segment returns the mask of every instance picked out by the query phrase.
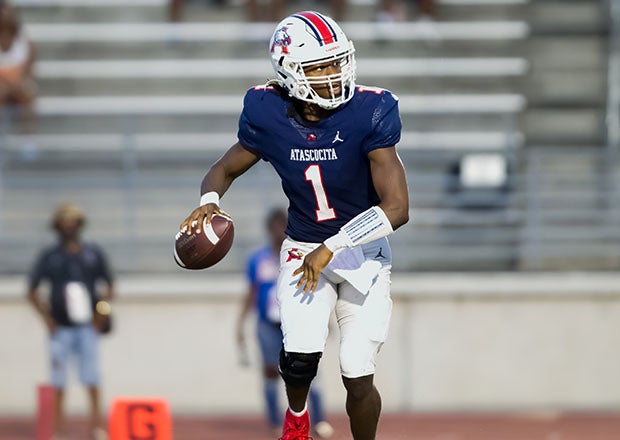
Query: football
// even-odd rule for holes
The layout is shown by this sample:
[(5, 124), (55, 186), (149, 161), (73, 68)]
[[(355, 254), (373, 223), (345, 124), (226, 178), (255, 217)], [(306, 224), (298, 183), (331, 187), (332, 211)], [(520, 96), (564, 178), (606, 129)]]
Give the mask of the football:
[(204, 223), (199, 233), (194, 229), (190, 235), (182, 231), (178, 232), (175, 238), (174, 259), (179, 266), (188, 269), (195, 270), (208, 268), (214, 265), (224, 258), (232, 246), (234, 235), (234, 226), (231, 218), (221, 214), (214, 214), (209, 224)]

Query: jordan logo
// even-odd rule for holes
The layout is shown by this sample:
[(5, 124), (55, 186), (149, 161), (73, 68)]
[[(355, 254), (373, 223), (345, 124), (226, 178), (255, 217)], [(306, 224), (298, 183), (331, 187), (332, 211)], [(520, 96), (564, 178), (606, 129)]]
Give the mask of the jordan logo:
[(385, 259), (385, 257), (382, 253), (382, 248), (380, 248), (377, 254), (374, 258), (374, 259), (378, 259), (381, 258)]
[(332, 140), (332, 144), (336, 143), (337, 142), (344, 142), (344, 140), (340, 138), (339, 133), (340, 133), (338, 130), (333, 141)]
[(287, 263), (293, 260), (301, 260), (303, 255), (297, 248), (292, 248), (294, 249), (288, 250), (288, 257), (286, 261)]

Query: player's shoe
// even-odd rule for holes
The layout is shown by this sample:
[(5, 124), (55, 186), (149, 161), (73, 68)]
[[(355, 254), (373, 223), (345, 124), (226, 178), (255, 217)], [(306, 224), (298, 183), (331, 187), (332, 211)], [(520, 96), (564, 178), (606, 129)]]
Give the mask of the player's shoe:
[(321, 421), (314, 426), (313, 429), (317, 436), (322, 439), (327, 439), (332, 437), (334, 433), (334, 428), (326, 421)]
[(310, 421), (309, 414), (307, 410), (300, 417), (294, 416), (287, 408), (283, 424), (282, 435), (279, 440), (313, 440), (309, 435), (310, 429)]

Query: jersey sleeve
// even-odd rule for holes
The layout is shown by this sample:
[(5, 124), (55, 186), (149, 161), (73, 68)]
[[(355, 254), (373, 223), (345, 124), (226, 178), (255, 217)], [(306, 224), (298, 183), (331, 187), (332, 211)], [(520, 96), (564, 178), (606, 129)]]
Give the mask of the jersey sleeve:
[(253, 253), (248, 259), (246, 266), (246, 277), (250, 285), (255, 285), (257, 280), (257, 262), (258, 258), (256, 253)]
[(368, 153), (376, 149), (395, 146), (400, 140), (402, 127), (398, 106), (398, 99), (386, 90), (381, 96), (378, 104), (374, 109), (371, 119), (371, 130), (364, 143), (365, 152)]
[(36, 261), (29, 274), (28, 281), (28, 285), (30, 290), (36, 289), (38, 287), (42, 280), (48, 278), (48, 268), (47, 259), (48, 252), (42, 252), (38, 257)]
[(239, 119), (239, 124), (237, 137), (240, 143), (245, 147), (262, 158), (263, 156), (261, 149), (260, 135), (261, 131), (257, 113), (258, 105), (255, 89), (249, 89), (244, 98), (244, 107)]
[(99, 247), (95, 247), (94, 250), (97, 256), (98, 262), (98, 270), (97, 277), (104, 280), (109, 284), (113, 284), (113, 278), (107, 258), (105, 254)]

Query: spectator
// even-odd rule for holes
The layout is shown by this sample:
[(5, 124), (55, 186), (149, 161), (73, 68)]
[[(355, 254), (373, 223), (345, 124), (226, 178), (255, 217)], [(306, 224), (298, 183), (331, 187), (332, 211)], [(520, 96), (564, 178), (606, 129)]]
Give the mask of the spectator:
[[(178, 22), (182, 21), (183, 13), (185, 5), (185, 0), (169, 0), (168, 7), (168, 18), (170, 22)], [(213, 3), (219, 6), (223, 6), (227, 4), (227, 0), (213, 0)]]
[[(439, 43), (441, 39), (441, 35), (438, 28), (435, 24), (435, 0), (415, 0), (417, 12), (417, 31), (421, 39), (432, 45)], [(377, 21), (380, 25), (380, 32), (386, 36), (392, 34), (395, 29), (390, 25), (395, 22), (402, 22), (407, 20), (407, 15), (406, 6), (403, 0), (379, 0), (379, 10), (377, 14)]]
[[(407, 17), (405, 4), (403, 0), (380, 0), (378, 18), (379, 21), (405, 21)], [(433, 20), (436, 14), (435, 5), (435, 0), (415, 0), (416, 7), (418, 15), (418, 20), (422, 22)]]
[[(80, 381), (87, 388), (90, 402), (91, 439), (100, 440), (107, 438), (101, 418), (99, 386), (100, 380), (98, 348), (99, 337), (93, 322), (97, 309), (108, 308), (106, 301), (112, 300), (114, 295), (112, 278), (105, 256), (96, 245), (82, 243), (80, 235), (85, 222), (84, 214), (73, 205), (63, 204), (56, 209), (52, 221), (52, 228), (57, 232), (59, 243), (42, 252), (30, 274), (28, 299), (43, 321), (49, 332), (49, 350), (51, 369), (51, 383), (55, 390), (54, 414), (55, 428), (55, 439), (64, 439), (67, 434), (63, 409), (63, 400), (68, 366), (74, 356), (78, 361)], [(51, 287), (48, 305), (42, 301), (39, 294), (39, 286), (42, 281), (48, 281)], [(103, 281), (105, 288), (100, 296), (96, 288), (98, 281)]]
[(34, 120), (34, 111), (33, 107), (36, 89), (33, 73), (33, 68), (35, 60), (35, 50), (32, 43), (21, 30), (16, 11), (6, 3), (1, 3), (0, 8), (0, 106), (5, 107), (11, 105), (18, 107), (24, 123), (31, 126)]
[[(281, 20), (286, 14), (286, 0), (270, 0), (268, 9), (259, 5), (260, 0), (246, 0), (246, 4), (248, 20), (253, 22), (260, 21), (271, 21), (276, 22)], [(332, 17), (338, 21), (343, 20), (346, 10), (346, 0), (329, 0), (332, 11)]]
[[(242, 351), (245, 346), (244, 324), (251, 309), (255, 308), (257, 312), (257, 326), (256, 331), (263, 361), (262, 367), (264, 396), (269, 424), (275, 436), (280, 433), (282, 422), (282, 414), (278, 405), (279, 381), (278, 364), (283, 337), (280, 325), (279, 309), (275, 296), (275, 287), (278, 275), (279, 266), (280, 250), (282, 243), (286, 237), (285, 230), (287, 222), (287, 216), (285, 210), (275, 209), (269, 213), (266, 222), (266, 227), (270, 240), (270, 245), (260, 249), (251, 255), (248, 261), (247, 273), (249, 282), (249, 288), (242, 307), (237, 329), (237, 340)], [(333, 433), (333, 429), (329, 423), (325, 421), (321, 394), (314, 384), (310, 391), (309, 399), (314, 419), (314, 429), (319, 438), (329, 438)]]
[[(251, 22), (271, 21), (274, 22), (280, 21), (286, 14), (286, 0), (245, 0), (247, 19)], [(169, 0), (168, 7), (168, 17), (170, 22), (178, 22), (182, 21), (183, 13), (185, 4), (185, 0)], [(338, 20), (342, 20), (344, 16), (346, 8), (346, 0), (329, 0), (332, 10), (332, 16)], [(214, 0), (214, 3), (219, 6), (224, 6), (228, 0)]]

